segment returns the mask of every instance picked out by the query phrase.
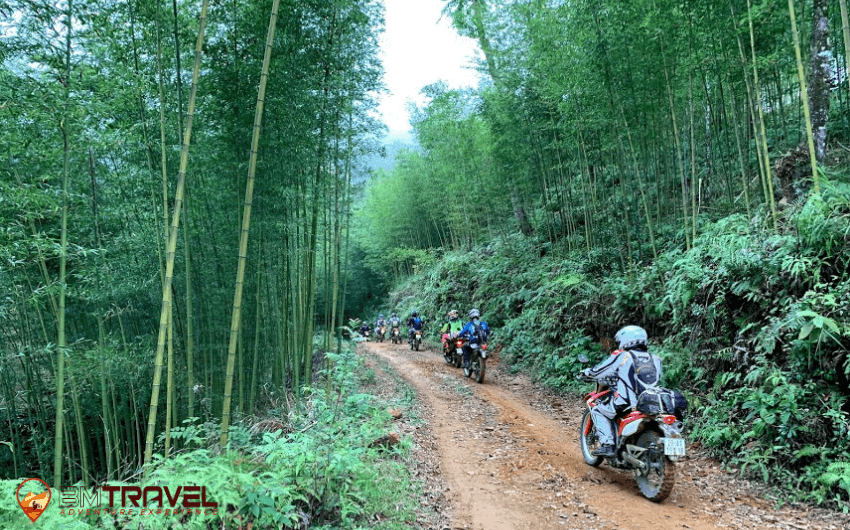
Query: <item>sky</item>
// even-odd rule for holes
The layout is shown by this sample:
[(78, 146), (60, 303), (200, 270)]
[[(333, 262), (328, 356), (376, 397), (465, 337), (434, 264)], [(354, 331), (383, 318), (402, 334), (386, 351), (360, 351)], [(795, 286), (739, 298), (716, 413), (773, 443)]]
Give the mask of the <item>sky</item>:
[(481, 52), (475, 39), (460, 36), (452, 26), (449, 17), (441, 17), (444, 0), (385, 0), (385, 31), (380, 40), (381, 52), (385, 73), (385, 82), (388, 92), (380, 96), (378, 111), (389, 130), (387, 141), (391, 143), (395, 141), (412, 142), (412, 134), (407, 107), (409, 101), (423, 102), (420, 91), (423, 87), (440, 80), (445, 81), (450, 88), (477, 87), (479, 74), (474, 68), (477, 59)]

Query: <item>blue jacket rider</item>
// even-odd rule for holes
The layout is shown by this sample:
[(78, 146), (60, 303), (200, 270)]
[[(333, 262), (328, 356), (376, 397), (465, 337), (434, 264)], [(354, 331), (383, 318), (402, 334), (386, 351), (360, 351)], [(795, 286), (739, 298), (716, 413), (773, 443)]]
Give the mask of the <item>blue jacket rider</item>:
[[(476, 328), (480, 328), (480, 335), (479, 340), (486, 341), (490, 333), (489, 327), (486, 322), (480, 320), (480, 313), (478, 309), (474, 309), (469, 312), (468, 316), (470, 320), (462, 329), (458, 335), (459, 337), (470, 338), (475, 334)], [(466, 342), (463, 347), (463, 367), (466, 368), (469, 366), (469, 351), (471, 350)]]
[(590, 410), (600, 444), (600, 448), (592, 453), (596, 456), (613, 457), (615, 453), (614, 418), (618, 413), (636, 406), (638, 396), (646, 387), (655, 385), (660, 381), (662, 370), (660, 357), (646, 352), (647, 332), (638, 326), (628, 326), (621, 329), (615, 336), (620, 349), (596, 366), (583, 370), (584, 374), (610, 386), (614, 393), (612, 398), (598, 404)]
[(410, 318), (408, 320), (407, 324), (409, 327), (409, 339), (413, 339), (412, 338), (414, 331), (421, 331), (424, 324), (423, 319), (419, 316), (417, 311), (413, 311)]

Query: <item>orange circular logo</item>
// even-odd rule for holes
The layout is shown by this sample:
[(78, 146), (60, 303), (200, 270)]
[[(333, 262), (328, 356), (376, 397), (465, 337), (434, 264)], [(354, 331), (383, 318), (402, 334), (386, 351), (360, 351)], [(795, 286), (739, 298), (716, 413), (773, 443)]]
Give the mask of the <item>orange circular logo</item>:
[[(51, 496), (51, 492), (49, 487), (43, 480), (36, 478), (31, 478), (22, 482), (19, 486), (16, 494), (18, 502), (26, 515), (34, 522), (39, 518), (49, 504)], [(21, 491), (26, 483), (31, 483), (26, 490), (26, 494), (21, 499)]]

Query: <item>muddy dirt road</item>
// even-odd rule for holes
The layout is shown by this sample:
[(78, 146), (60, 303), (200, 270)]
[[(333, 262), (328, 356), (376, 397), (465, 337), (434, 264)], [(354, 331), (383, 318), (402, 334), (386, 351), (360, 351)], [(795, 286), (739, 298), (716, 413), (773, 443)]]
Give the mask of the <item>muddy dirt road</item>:
[(716, 463), (699, 456), (699, 448), (689, 445), (690, 456), (677, 466), (677, 483), (670, 497), (662, 504), (651, 503), (639, 495), (632, 473), (608, 468), (607, 464), (595, 469), (585, 464), (578, 448), (578, 425), (583, 406), (580, 400), (548, 394), (523, 376), (507, 373), (496, 359), (489, 360), (484, 385), (464, 378), (461, 370), (448, 366), (436, 350), (413, 352), (405, 344), (398, 346), (387, 343), (362, 343), (360, 350), (372, 364), (388, 366), (414, 388), (429, 429), (427, 449), (439, 463), (440, 482), (452, 529), (494, 530), (521, 529), (650, 529), (777, 528), (802, 530), (850, 528), (850, 519), (840, 514), (798, 507), (774, 509), (774, 504), (761, 498), (758, 489), (721, 471)]

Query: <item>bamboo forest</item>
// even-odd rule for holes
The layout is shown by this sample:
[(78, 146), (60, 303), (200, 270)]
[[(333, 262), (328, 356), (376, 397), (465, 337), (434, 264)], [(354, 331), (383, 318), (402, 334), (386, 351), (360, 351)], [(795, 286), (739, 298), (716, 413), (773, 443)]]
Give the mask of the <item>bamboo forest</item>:
[[(0, 0), (0, 528), (81, 529), (431, 529), (848, 528), (850, 508), (850, 20), (844, 0)], [(391, 135), (380, 102), (394, 90), (390, 35), (436, 59), (461, 52), (414, 28), (393, 32), (394, 12), (426, 8), (413, 24), (439, 26), (475, 51), (463, 67), (474, 82), (461, 85), (437, 74), (405, 103), (409, 137)], [(614, 352), (640, 378), (646, 351), (660, 369), (652, 388), (594, 377)], [(653, 413), (640, 407), (646, 392), (668, 393), (684, 405)], [(410, 56), (408, 78), (430, 66)]]

